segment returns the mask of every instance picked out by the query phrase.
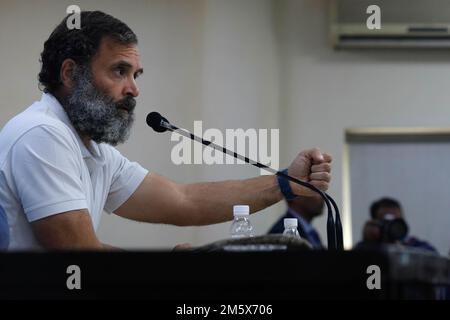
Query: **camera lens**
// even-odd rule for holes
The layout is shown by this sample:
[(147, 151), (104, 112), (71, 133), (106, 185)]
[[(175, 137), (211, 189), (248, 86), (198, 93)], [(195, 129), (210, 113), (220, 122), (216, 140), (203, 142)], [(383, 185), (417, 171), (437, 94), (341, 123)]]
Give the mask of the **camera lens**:
[(399, 218), (391, 220), (384, 220), (383, 223), (382, 231), (383, 237), (386, 241), (390, 242), (394, 242), (399, 241), (404, 239), (408, 233), (408, 227), (406, 223), (403, 219)]

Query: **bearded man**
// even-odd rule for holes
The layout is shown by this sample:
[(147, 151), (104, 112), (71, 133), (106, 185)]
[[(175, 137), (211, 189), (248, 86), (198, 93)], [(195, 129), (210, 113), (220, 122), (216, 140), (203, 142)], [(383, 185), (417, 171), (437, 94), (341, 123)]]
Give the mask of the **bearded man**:
[[(111, 246), (101, 243), (96, 234), (102, 212), (113, 213), (125, 218), (142, 222), (171, 224), (181, 226), (203, 225), (217, 223), (232, 219), (232, 207), (236, 204), (248, 204), (254, 213), (281, 200), (286, 196), (291, 198), (295, 195), (312, 196), (308, 189), (290, 184), (275, 176), (263, 176), (245, 180), (187, 184), (179, 184), (155, 173), (150, 173), (140, 165), (130, 161), (113, 147), (127, 140), (134, 118), (134, 111), (139, 91), (136, 79), (143, 73), (136, 35), (126, 24), (111, 16), (99, 11), (81, 12), (81, 28), (68, 30), (67, 17), (57, 26), (45, 43), (41, 56), (42, 64), (39, 80), (44, 92), (41, 99), (9, 121), (0, 134), (0, 207), (7, 217), (9, 250), (61, 249), (66, 250), (112, 250)], [(309, 182), (322, 190), (327, 190), (330, 181), (331, 157), (315, 149), (300, 152), (288, 169), (289, 174)]]

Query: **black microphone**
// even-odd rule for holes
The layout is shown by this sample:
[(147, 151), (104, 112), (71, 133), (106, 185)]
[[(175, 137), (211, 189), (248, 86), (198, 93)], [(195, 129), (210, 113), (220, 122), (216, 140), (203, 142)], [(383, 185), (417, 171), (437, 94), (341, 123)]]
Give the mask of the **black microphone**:
[[(336, 249), (343, 250), (343, 240), (342, 227), (340, 217), (339, 210), (334, 200), (330, 196), (313, 185), (290, 176), (280, 171), (278, 171), (272, 168), (231, 151), (222, 146), (217, 145), (209, 141), (196, 136), (185, 129), (181, 129), (170, 123), (167, 119), (163, 117), (157, 112), (152, 112), (147, 115), (146, 120), (147, 124), (158, 133), (169, 131), (175, 132), (205, 145), (213, 148), (233, 157), (260, 168), (262, 168), (278, 176), (282, 176), (290, 181), (310, 189), (316, 192), (322, 197), (326, 204), (328, 213), (327, 222), (327, 235), (328, 249), (332, 250)], [(334, 208), (336, 218), (336, 222), (334, 221), (332, 207)]]
[(168, 120), (160, 115), (158, 112), (152, 112), (147, 115), (146, 120), (147, 125), (154, 129), (156, 132), (161, 133), (166, 131), (170, 129), (163, 125), (165, 124), (169, 124)]

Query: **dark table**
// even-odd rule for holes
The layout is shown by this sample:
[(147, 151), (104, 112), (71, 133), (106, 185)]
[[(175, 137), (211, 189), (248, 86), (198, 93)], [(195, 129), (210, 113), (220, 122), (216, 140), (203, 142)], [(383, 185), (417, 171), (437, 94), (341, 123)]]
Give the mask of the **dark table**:
[[(315, 299), (441, 299), (445, 297), (446, 287), (450, 286), (450, 259), (412, 250), (387, 247), (382, 250), (367, 250), (338, 252), (305, 250), (260, 252), (256, 251), (226, 252), (222, 251), (208, 252), (104, 252), (0, 253), (0, 299), (132, 299), (162, 301), (217, 301), (238, 300), (273, 301)], [(81, 289), (68, 289), (67, 282), (73, 283), (75, 273), (69, 266), (78, 266)], [(377, 267), (379, 270), (380, 289), (368, 287), (368, 282), (373, 284)]]

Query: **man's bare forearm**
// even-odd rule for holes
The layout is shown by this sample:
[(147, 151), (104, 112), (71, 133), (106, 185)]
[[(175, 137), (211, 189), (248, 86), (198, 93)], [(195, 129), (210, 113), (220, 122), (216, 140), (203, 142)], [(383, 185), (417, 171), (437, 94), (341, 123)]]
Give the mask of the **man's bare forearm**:
[(241, 180), (189, 184), (183, 186), (183, 191), (186, 196), (186, 215), (193, 219), (187, 224), (198, 225), (203, 225), (223, 222), (232, 219), (233, 215), (233, 206), (238, 204), (249, 205), (252, 213), (259, 211), (280, 201), (283, 197), (278, 185), (276, 176), (262, 176), (254, 178)]
[[(213, 224), (226, 221), (232, 218), (233, 205), (241, 204), (250, 206), (251, 212), (256, 212), (282, 200), (283, 196), (279, 188), (276, 176), (262, 176), (246, 180), (198, 183), (181, 185), (155, 173), (147, 175), (131, 197), (114, 212), (120, 216), (129, 219), (142, 222), (172, 224), (180, 226)], [(331, 156), (322, 153), (317, 149), (301, 151), (289, 167), (289, 174), (309, 183), (322, 190), (327, 190), (331, 177)], [(310, 196), (315, 193), (307, 188), (290, 185), (294, 194), (304, 196)]]

